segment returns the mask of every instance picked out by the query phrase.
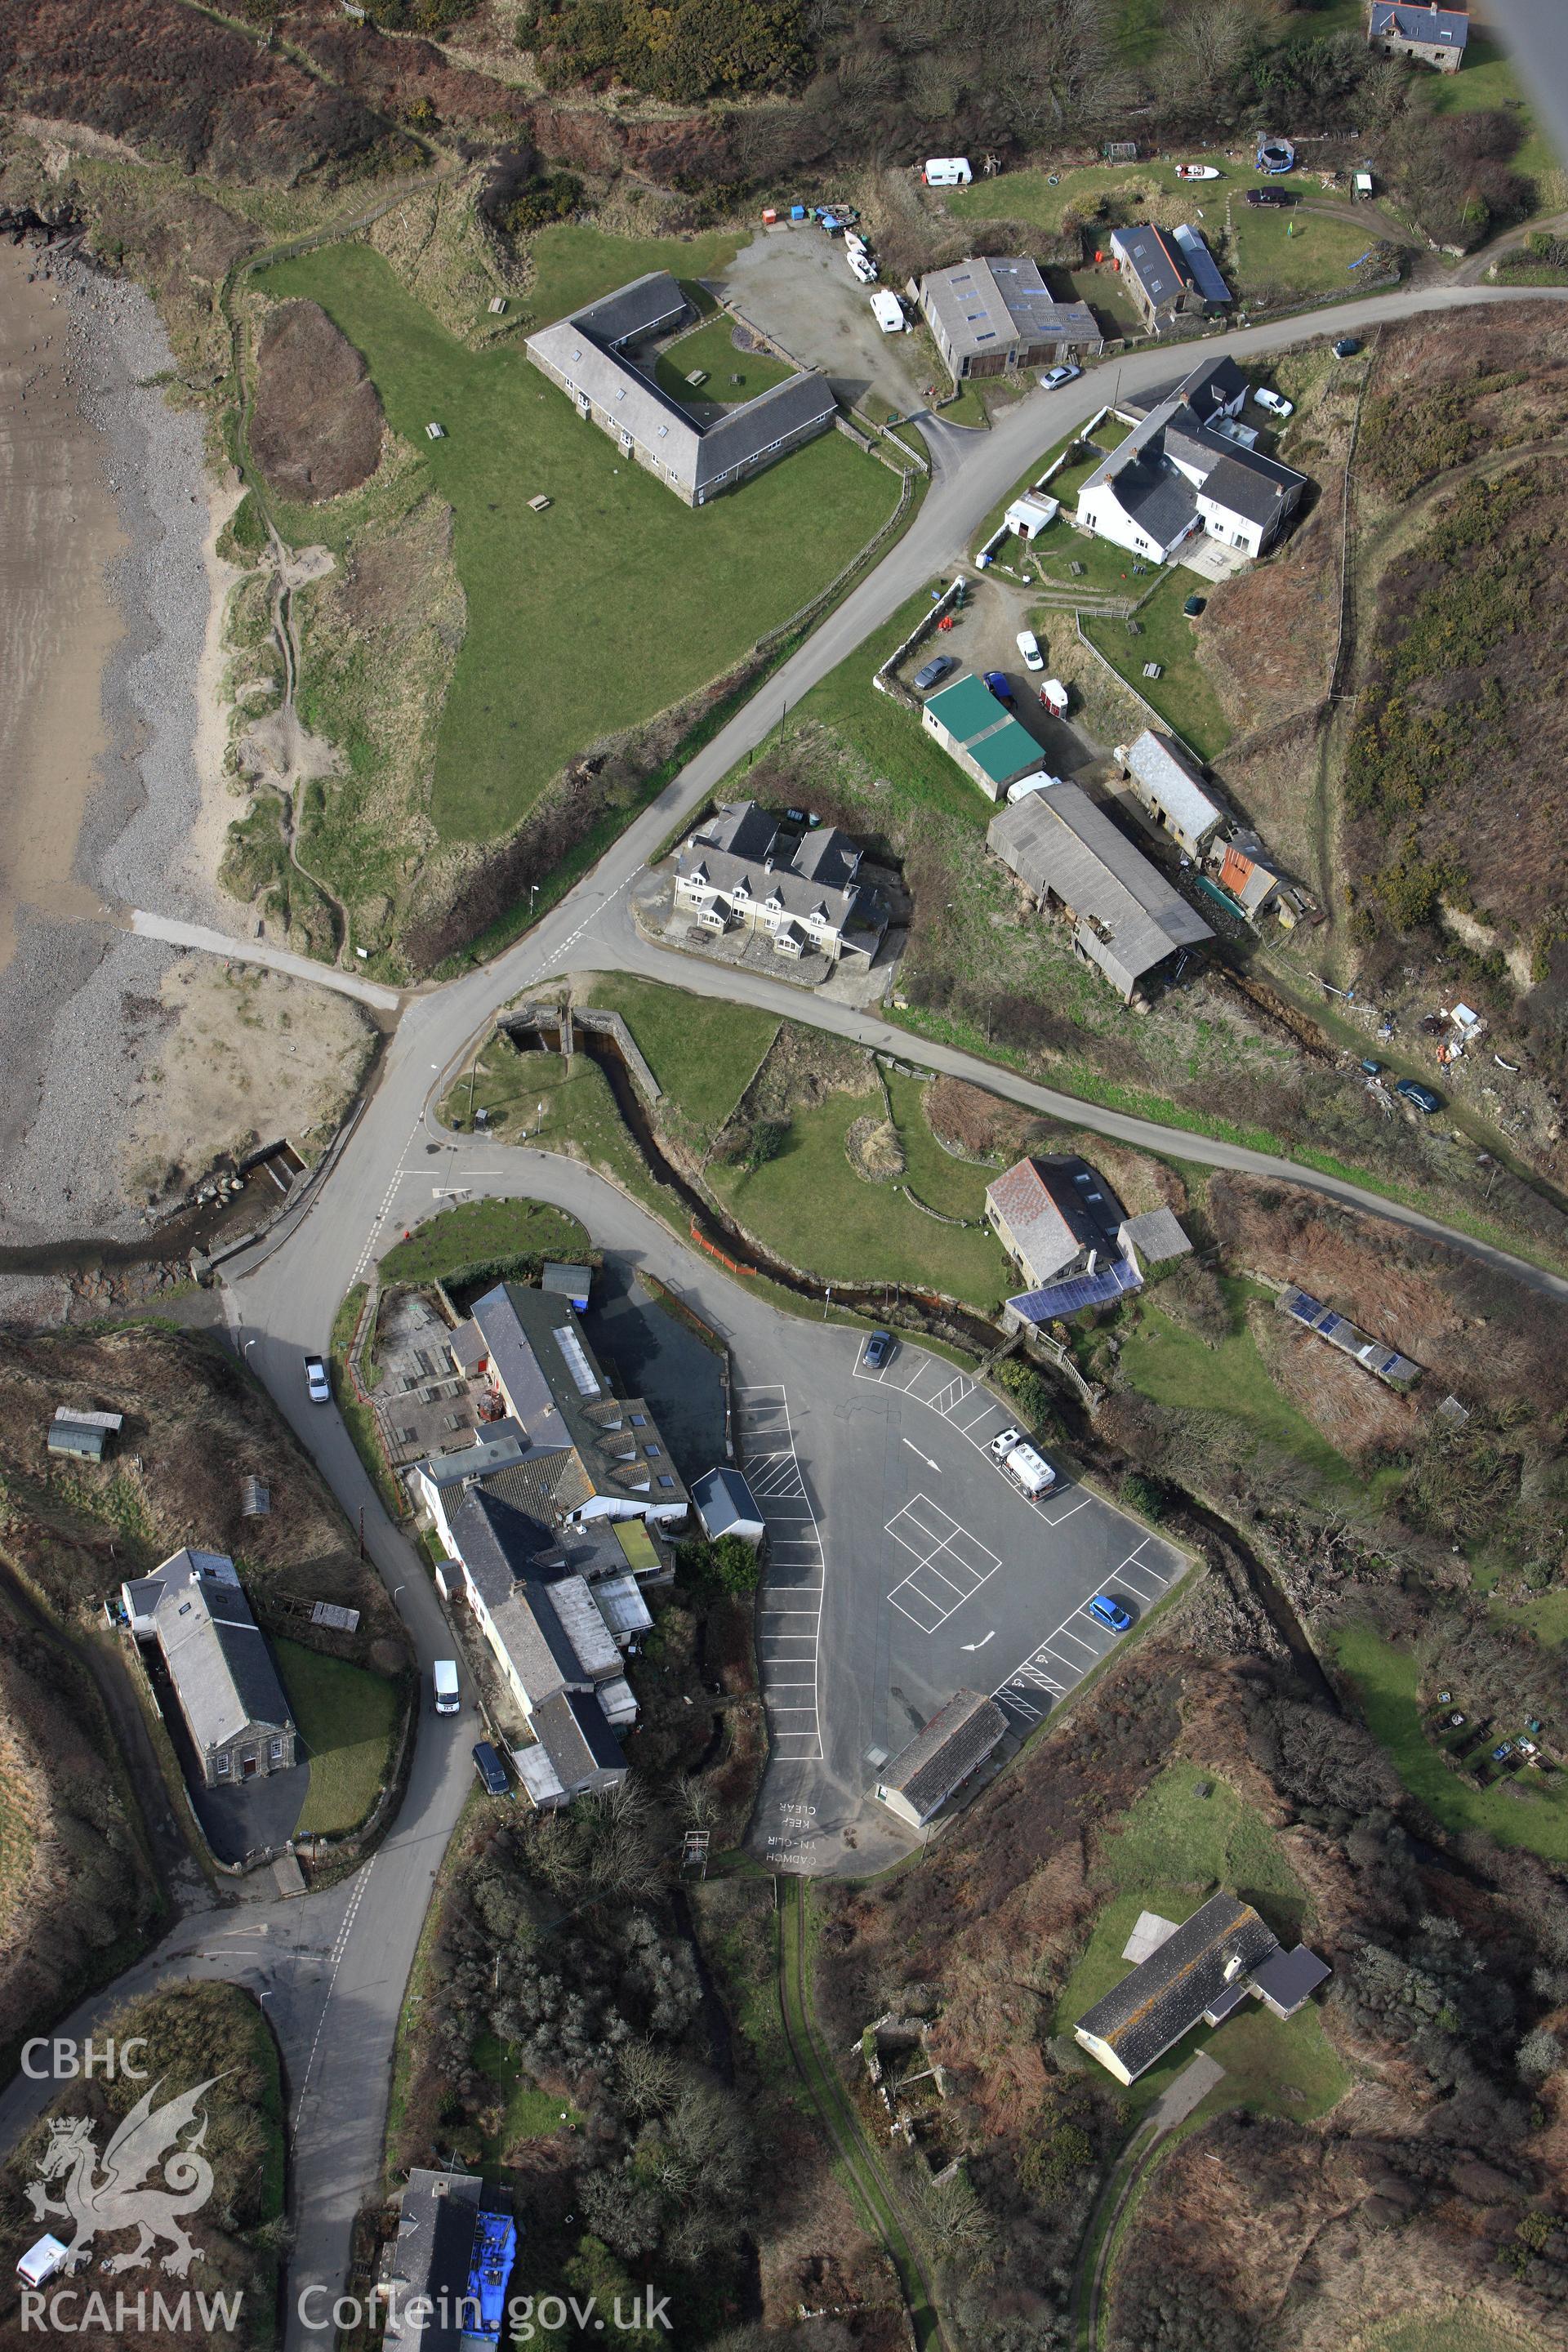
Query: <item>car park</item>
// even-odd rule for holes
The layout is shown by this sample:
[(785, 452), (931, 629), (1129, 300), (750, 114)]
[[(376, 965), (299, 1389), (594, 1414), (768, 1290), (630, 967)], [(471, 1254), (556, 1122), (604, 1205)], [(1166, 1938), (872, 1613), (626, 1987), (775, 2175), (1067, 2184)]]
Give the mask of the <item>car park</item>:
[(1254, 207), (1289, 207), (1299, 202), (1295, 194), (1279, 188), (1249, 189), (1245, 196), (1247, 205)]
[(1032, 672), (1043, 672), (1046, 664), (1034, 631), (1024, 629), (1017, 634), (1016, 641), (1018, 651), (1027, 669)]
[(498, 1750), (491, 1742), (481, 1740), (474, 1745), (472, 1753), (477, 1773), (488, 1794), (498, 1797), (507, 1797), (512, 1794), (511, 1786)]
[(1023, 1433), (1016, 1427), (1008, 1427), (1000, 1432), (990, 1442), (990, 1452), (1000, 1462), (1016, 1445), (1023, 1442)]
[(1396, 1082), (1394, 1092), (1425, 1115), (1436, 1113), (1442, 1106), (1442, 1098), (1435, 1090), (1419, 1081), (1405, 1077)]
[(1343, 337), (1336, 341), (1332, 346), (1333, 356), (1342, 359), (1352, 357), (1359, 354), (1362, 349), (1360, 340), (1353, 337)]
[(1014, 698), (1013, 690), (1005, 675), (997, 669), (984, 673), (984, 682), (994, 696), (1002, 702), (1011, 704)]
[(1041, 379), (1044, 389), (1056, 389), (1078, 378), (1083, 373), (1077, 365), (1062, 363), (1050, 369)]
[(923, 692), (935, 686), (950, 670), (957, 666), (955, 657), (943, 655), (939, 655), (927, 661), (914, 675), (912, 683), (915, 689)]
[(882, 1329), (875, 1331), (866, 1344), (864, 1360), (867, 1369), (874, 1370), (882, 1368), (890, 1358), (894, 1344), (891, 1333)]
[(1294, 414), (1294, 404), (1268, 386), (1256, 386), (1251, 396), (1257, 404), (1283, 421)]
[(1111, 1631), (1121, 1633), (1127, 1631), (1132, 1622), (1131, 1614), (1112, 1595), (1101, 1594), (1092, 1598), (1086, 1606), (1090, 1616)]
[(319, 1355), (307, 1355), (304, 1360), (304, 1373), (308, 1396), (312, 1403), (321, 1405), (331, 1402), (331, 1385), (323, 1360)]

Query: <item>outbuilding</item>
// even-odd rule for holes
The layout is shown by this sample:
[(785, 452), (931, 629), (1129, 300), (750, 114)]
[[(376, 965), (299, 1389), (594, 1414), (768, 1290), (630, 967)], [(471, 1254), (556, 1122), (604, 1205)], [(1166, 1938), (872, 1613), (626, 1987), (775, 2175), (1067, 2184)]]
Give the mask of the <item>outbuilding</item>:
[(1006, 1731), (1006, 1719), (994, 1700), (974, 1691), (960, 1689), (941, 1707), (911, 1742), (886, 1767), (875, 1791), (879, 1801), (910, 1827), (921, 1830), (940, 1809), (990, 1756)]
[(1118, 749), (1116, 755), (1143, 808), (1193, 858), (1201, 858), (1225, 821), (1226, 810), (1210, 795), (1197, 766), (1169, 736), (1147, 729), (1129, 746)]
[(929, 697), (921, 707), (921, 724), (992, 801), (1006, 799), (1010, 787), (1029, 778), (1044, 778), (1046, 772), (1040, 746), (1007, 711), (980, 678), (969, 673)]
[(121, 1429), (123, 1417), (120, 1413), (65, 1406), (57, 1408), (47, 1433), (47, 1449), (52, 1454), (98, 1461), (102, 1458), (109, 1438)]
[(541, 1287), (545, 1293), (565, 1297), (579, 1313), (585, 1312), (589, 1300), (592, 1280), (592, 1269), (585, 1265), (545, 1261), (542, 1270)]
[(691, 1497), (703, 1530), (710, 1541), (732, 1534), (752, 1543), (760, 1540), (765, 1532), (765, 1519), (744, 1475), (736, 1468), (720, 1465), (698, 1479), (691, 1489)]

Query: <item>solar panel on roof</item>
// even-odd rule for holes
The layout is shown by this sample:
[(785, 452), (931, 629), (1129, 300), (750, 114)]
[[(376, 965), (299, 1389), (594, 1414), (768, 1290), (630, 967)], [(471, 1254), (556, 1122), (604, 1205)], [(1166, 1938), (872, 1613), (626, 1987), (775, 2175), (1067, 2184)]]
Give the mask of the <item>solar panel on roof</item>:
[(1310, 1327), (1321, 1310), (1319, 1303), (1303, 1294), (1287, 1301), (1288, 1310), (1297, 1318)]

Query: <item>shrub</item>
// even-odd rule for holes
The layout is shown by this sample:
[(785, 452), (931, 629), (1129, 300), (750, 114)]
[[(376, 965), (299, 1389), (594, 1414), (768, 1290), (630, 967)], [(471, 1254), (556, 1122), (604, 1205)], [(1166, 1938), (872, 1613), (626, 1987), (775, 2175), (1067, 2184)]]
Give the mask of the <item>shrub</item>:
[(996, 1368), (995, 1380), (1016, 1402), (1027, 1422), (1039, 1435), (1053, 1434), (1057, 1428), (1054, 1394), (1043, 1375), (1029, 1363), (1017, 1358), (1007, 1358)]
[(1152, 1522), (1159, 1523), (1168, 1517), (1172, 1505), (1171, 1491), (1161, 1479), (1147, 1473), (1134, 1469), (1125, 1473), (1120, 1481), (1119, 1495), (1128, 1507)]

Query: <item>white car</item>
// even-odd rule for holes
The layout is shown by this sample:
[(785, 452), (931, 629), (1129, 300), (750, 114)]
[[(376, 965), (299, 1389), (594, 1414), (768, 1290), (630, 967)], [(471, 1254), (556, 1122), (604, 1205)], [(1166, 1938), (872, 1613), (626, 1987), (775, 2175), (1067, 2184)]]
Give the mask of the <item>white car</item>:
[(880, 331), (887, 334), (907, 331), (908, 322), (901, 304), (897, 295), (889, 290), (880, 289), (869, 296), (870, 306)]
[(1045, 661), (1035, 633), (1026, 628), (1018, 633), (1016, 639), (1016, 647), (1027, 670), (1041, 673), (1045, 667)]
[(1281, 419), (1287, 419), (1293, 415), (1293, 403), (1267, 386), (1254, 387), (1252, 398), (1272, 415)]
[(304, 1372), (310, 1401), (315, 1404), (325, 1404), (331, 1402), (331, 1387), (325, 1365), (320, 1356), (309, 1355), (304, 1360)]
[(1082, 372), (1076, 364), (1061, 363), (1052, 368), (1041, 377), (1043, 389), (1057, 389), (1079, 377)]
[(878, 280), (879, 273), (876, 266), (867, 255), (849, 252), (847, 257), (850, 271), (859, 282), (868, 285), (875, 284)]
[(1002, 1461), (1022, 1440), (1022, 1432), (1016, 1427), (1008, 1427), (998, 1433), (990, 1443), (990, 1450), (995, 1460)]

